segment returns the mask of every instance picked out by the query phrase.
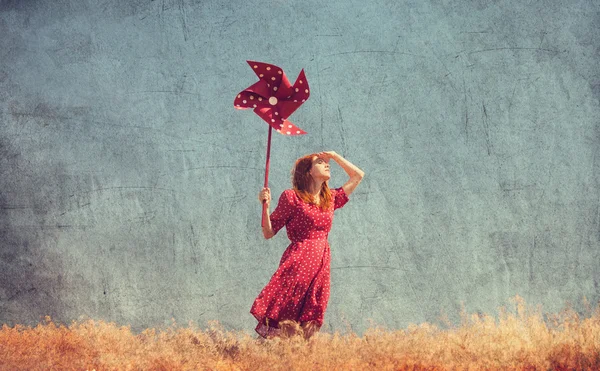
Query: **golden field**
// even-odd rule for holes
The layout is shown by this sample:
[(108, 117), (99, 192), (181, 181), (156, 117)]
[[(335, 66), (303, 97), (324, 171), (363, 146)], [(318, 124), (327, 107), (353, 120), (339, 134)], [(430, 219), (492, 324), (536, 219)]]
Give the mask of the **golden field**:
[(449, 324), (442, 328), (426, 323), (399, 330), (389, 330), (376, 326), (365, 331), (362, 338), (351, 332), (343, 334), (319, 332), (307, 341), (301, 336), (268, 340), (257, 339), (257, 335), (242, 331), (237, 332), (225, 331), (217, 321), (210, 321), (207, 329), (201, 330), (190, 323), (188, 327), (173, 326), (162, 330), (148, 329), (138, 334), (133, 333), (129, 327), (98, 321), (74, 322), (68, 326), (54, 324), (50, 318), (34, 327), (4, 325), (0, 331), (0, 369), (5, 370), (284, 370), (574, 370), (600, 370), (600, 307), (593, 310), (587, 304), (587, 314), (581, 315), (568, 308), (556, 314), (546, 314), (528, 307), (521, 298), (515, 297), (513, 309), (500, 308), (497, 316), (461, 313), (461, 326)]

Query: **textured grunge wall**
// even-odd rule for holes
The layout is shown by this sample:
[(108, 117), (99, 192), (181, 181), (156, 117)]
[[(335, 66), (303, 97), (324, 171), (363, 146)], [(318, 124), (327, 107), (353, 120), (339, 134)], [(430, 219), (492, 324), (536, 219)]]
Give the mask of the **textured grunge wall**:
[[(330, 237), (332, 252), (332, 291), (323, 331), (352, 329), (360, 333), (370, 326), (369, 319), (393, 329), (424, 321), (436, 322), (443, 311), (456, 321), (463, 302), (466, 310), (494, 314), (516, 294), (548, 311), (559, 311), (568, 301), (578, 304), (585, 297), (594, 304), (600, 299), (600, 3), (593, 0), (559, 2), (333, 0), (327, 1), (87, 0), (34, 1), (0, 0), (0, 323), (36, 324), (45, 314), (62, 323), (87, 317), (112, 321), (138, 329), (192, 321), (204, 328), (209, 320), (218, 320), (229, 329), (253, 330), (255, 322), (248, 309), (275, 270), (288, 241), (284, 231), (271, 240), (261, 238), (258, 194), (263, 182), (267, 126), (253, 112), (233, 109), (234, 95), (257, 80), (246, 59), (275, 63), (293, 80), (303, 67), (312, 89), (311, 97), (291, 118), (310, 134), (294, 138), (273, 134), (270, 186), (275, 197), (290, 186), (289, 172), (295, 158), (318, 150), (336, 150), (367, 173), (346, 207), (337, 212)], [(335, 164), (331, 186), (341, 186), (347, 177)]]

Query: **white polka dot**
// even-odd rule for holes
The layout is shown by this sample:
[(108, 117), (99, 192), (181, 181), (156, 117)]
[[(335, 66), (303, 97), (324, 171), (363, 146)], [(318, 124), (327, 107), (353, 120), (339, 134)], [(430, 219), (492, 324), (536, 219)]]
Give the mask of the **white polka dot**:
[(295, 91), (298, 92), (299, 90), (299, 88), (295, 88)]
[(305, 89), (305, 93), (309, 93), (309, 90), (307, 89)]
[(262, 97), (259, 97), (258, 100), (261, 101), (263, 100)]
[(254, 98), (254, 96), (251, 95), (250, 98), (252, 101)]
[(255, 108), (258, 106), (255, 104), (252, 106)]
[(288, 135), (292, 133), (288, 131), (287, 132)]
[(241, 94), (240, 93), (237, 97), (237, 98), (241, 98)]
[(282, 74), (282, 71), (280, 70), (278, 70), (278, 74)]
[(267, 69), (268, 71), (272, 68), (270, 67), (266, 67), (266, 71)]
[(288, 125), (289, 128), (292, 128), (292, 125)]
[(273, 119), (270, 120), (273, 122), (275, 122), (275, 120)]
[(273, 90), (276, 91), (277, 91), (278, 88), (277, 87), (273, 87)]
[(276, 77), (272, 77), (271, 80), (274, 81), (276, 80)]
[(259, 67), (256, 65), (252, 66), (256, 69)]
[(302, 102), (305, 102), (306, 100), (307, 99), (302, 99)]
[(275, 112), (275, 115), (279, 115), (279, 113), (277, 112)]
[(246, 104), (248, 102), (245, 100), (243, 100), (243, 103)]

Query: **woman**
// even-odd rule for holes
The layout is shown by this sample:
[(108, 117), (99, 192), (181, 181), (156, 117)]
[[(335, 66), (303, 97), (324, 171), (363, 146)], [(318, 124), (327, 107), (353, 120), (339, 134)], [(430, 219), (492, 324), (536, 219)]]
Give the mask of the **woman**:
[[(277, 270), (255, 300), (250, 311), (258, 321), (255, 331), (264, 338), (271, 338), (275, 336), (290, 335), (286, 330), (294, 327), (299, 330), (299, 323), (305, 338), (309, 339), (322, 325), (329, 297), (330, 273), (330, 249), (327, 239), (332, 223), (334, 210), (343, 207), (351, 194), (364, 177), (364, 172), (335, 152), (331, 151), (305, 156), (297, 160), (292, 171), (292, 189), (288, 189), (283, 192), (273, 213), (269, 215), (269, 208), (271, 197), (269, 188), (263, 188), (259, 194), (259, 200), (266, 203), (263, 235), (267, 240), (272, 237), (285, 225), (291, 243), (284, 252)], [(329, 159), (338, 163), (348, 173), (349, 179), (341, 188), (330, 189), (328, 183), (330, 176)]]

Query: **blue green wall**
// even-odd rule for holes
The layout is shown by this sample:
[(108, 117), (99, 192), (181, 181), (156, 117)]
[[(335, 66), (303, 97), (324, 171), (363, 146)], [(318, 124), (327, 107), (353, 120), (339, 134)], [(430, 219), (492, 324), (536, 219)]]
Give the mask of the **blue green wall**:
[[(289, 119), (309, 133), (300, 137), (273, 135), (270, 186), (275, 198), (290, 185), (289, 173), (295, 159), (312, 151), (335, 150), (367, 173), (346, 207), (337, 211), (329, 239), (332, 248), (331, 295), (323, 331), (366, 330), (372, 321), (390, 328), (405, 328), (409, 323), (436, 322), (443, 312), (456, 321), (460, 308), (493, 314), (517, 294), (546, 311), (559, 311), (567, 302), (580, 303), (584, 296), (594, 304), (600, 299), (600, 4), (591, 0), (566, 2), (480, 1), (255, 1), (203, 1), (177, 0), (133, 1), (0, 1), (0, 324), (35, 324), (46, 315), (65, 323), (85, 317), (113, 321), (139, 329), (193, 321), (203, 327), (213, 319), (232, 329), (253, 331), (255, 319), (248, 313), (253, 300), (271, 277), (288, 242), (284, 233), (265, 241), (260, 230), (260, 205), (256, 197), (263, 183), (267, 125), (252, 112), (233, 109), (234, 95), (257, 80), (245, 60), (255, 60), (280, 65), (292, 82), (303, 67), (311, 87), (311, 98)], [(347, 176), (334, 164), (330, 186), (342, 186)]]

